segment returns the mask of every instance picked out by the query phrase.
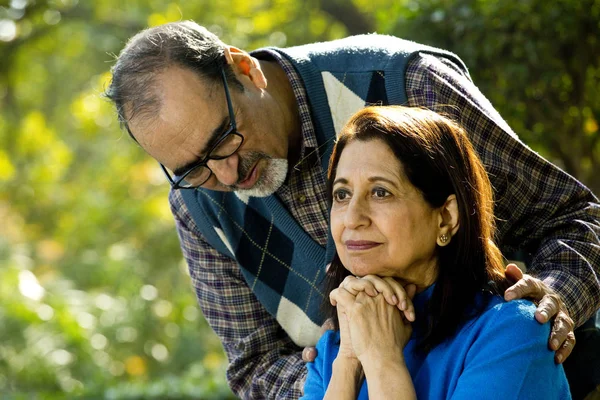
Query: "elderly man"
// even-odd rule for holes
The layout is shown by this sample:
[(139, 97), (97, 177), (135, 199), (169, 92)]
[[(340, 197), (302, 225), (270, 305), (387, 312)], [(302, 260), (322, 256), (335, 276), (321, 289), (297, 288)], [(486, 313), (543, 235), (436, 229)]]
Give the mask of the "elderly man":
[[(159, 162), (172, 186), (170, 201), (184, 253), (202, 311), (221, 340), (230, 362), (227, 377), (233, 392), (244, 398), (294, 398), (300, 396), (306, 371), (300, 349), (314, 345), (320, 334), (321, 317), (318, 309), (325, 295), (320, 284), (335, 249), (328, 234), (328, 209), (325, 176), (333, 139), (348, 117), (366, 104), (403, 104), (439, 110), (462, 122), (488, 171), (495, 190), (500, 245), (505, 252), (519, 251), (530, 256), (529, 276), (510, 266), (506, 273), (518, 282), (504, 294), (507, 300), (530, 296), (539, 302), (536, 318), (542, 324), (553, 318), (553, 328), (549, 343), (559, 364), (570, 354), (575, 342), (573, 328), (584, 323), (600, 307), (599, 260), (600, 204), (587, 188), (524, 146), (472, 82), (464, 64), (452, 53), (388, 36), (366, 35), (286, 49), (266, 48), (249, 53), (226, 44), (194, 22), (179, 22), (144, 30), (131, 39), (118, 58), (107, 95), (115, 104), (122, 124), (147, 153)], [(305, 360), (314, 359), (314, 350), (305, 352)]]

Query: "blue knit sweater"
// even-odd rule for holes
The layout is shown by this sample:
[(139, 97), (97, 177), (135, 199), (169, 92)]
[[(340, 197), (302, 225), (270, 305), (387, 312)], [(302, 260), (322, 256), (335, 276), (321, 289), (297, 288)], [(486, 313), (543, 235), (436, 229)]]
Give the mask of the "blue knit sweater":
[[(540, 324), (534, 320), (535, 305), (527, 301), (519, 300), (505, 303), (501, 297), (480, 293), (475, 303), (490, 300), (480, 316), (461, 324), (456, 334), (449, 338), (426, 354), (416, 351), (415, 347), (422, 335), (416, 328), (404, 351), (405, 362), (413, 381), (418, 399), (512, 399), (571, 399), (563, 367), (554, 363), (554, 353), (547, 348), (550, 324)], [(339, 331), (327, 331), (317, 344), (318, 356), (314, 363), (309, 363), (303, 399), (322, 399), (332, 376), (332, 364), (338, 354), (340, 338)], [(433, 286), (414, 298), (417, 318), (423, 316), (425, 304), (432, 292)], [(368, 399), (368, 384), (364, 381), (357, 399), (362, 400)]]
[[(246, 198), (233, 193), (199, 190), (182, 191), (183, 198), (202, 235), (216, 250), (236, 260), (248, 284), (267, 311), (279, 321), (295, 343), (300, 346), (313, 345), (318, 340), (323, 319), (319, 312), (324, 296), (322, 284), (326, 266), (333, 256), (335, 248), (330, 236), (326, 249), (313, 240), (302, 228), (276, 195), (263, 198)], [(305, 85), (318, 143), (320, 160), (325, 176), (335, 136), (350, 116), (368, 103), (401, 104), (406, 103), (405, 74), (407, 63), (416, 52), (431, 53), (449, 59), (466, 72), (464, 64), (451, 53), (393, 37), (380, 35), (361, 35), (335, 41), (283, 49), (269, 48), (278, 52), (293, 64)], [(287, 326), (282, 320), (295, 321)]]

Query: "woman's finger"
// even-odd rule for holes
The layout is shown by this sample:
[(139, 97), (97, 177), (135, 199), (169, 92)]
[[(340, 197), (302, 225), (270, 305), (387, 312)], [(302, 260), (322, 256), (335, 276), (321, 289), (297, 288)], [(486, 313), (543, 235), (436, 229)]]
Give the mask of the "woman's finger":
[(368, 275), (360, 279), (363, 280), (368, 280), (372, 282), (376, 289), (384, 295), (384, 297), (389, 304), (397, 306), (399, 310), (403, 312), (405, 318), (411, 322), (414, 322), (416, 316), (412, 302), (412, 298), (414, 295), (414, 291), (410, 297), (402, 285), (402, 284), (392, 277), (384, 277), (382, 278), (375, 275)]
[(407, 297), (407, 306), (404, 312), (407, 320), (411, 322), (414, 322), (416, 318), (416, 315), (413, 302), (412, 301), (416, 293), (416, 285), (410, 284), (404, 287)]
[(408, 296), (404, 287), (395, 279), (391, 277), (384, 277), (383, 280), (390, 286), (398, 300), (397, 306), (401, 311), (405, 311), (411, 304), (411, 300)]
[(395, 280), (387, 281), (380, 277), (375, 275), (366, 275), (358, 280), (370, 282), (374, 287), (377, 292), (382, 294), (388, 304), (397, 306), (401, 304), (401, 302), (406, 296), (403, 289), (400, 284), (396, 285), (400, 288), (399, 289), (392, 286), (391, 281), (397, 283)]
[[(388, 304), (395, 306), (404, 313), (405, 318), (410, 322), (414, 322), (415, 318), (414, 306), (411, 301), (416, 289), (415, 285), (407, 285), (410, 289), (410, 295), (401, 284), (392, 277), (381, 277), (374, 275), (367, 275), (361, 278), (353, 276), (349, 276), (345, 278), (339, 286), (337, 296), (340, 294), (339, 290), (345, 290), (349, 294), (355, 297), (362, 293), (374, 297), (381, 293)], [(336, 301), (336, 297), (332, 302), (330, 295), (330, 300), (335, 307), (334, 301)]]
[(370, 281), (366, 281), (356, 277), (352, 276), (347, 276), (344, 280), (340, 286), (340, 288), (343, 288), (353, 295), (356, 296), (359, 292), (364, 292), (372, 297), (377, 296), (378, 292)]
[(335, 289), (331, 291), (329, 295), (330, 304), (335, 307), (337, 304), (337, 299), (338, 291), (341, 289)]
[(347, 285), (352, 281), (358, 279), (358, 278), (352, 275), (349, 275), (344, 278), (344, 279), (340, 284), (338, 287), (339, 288), (343, 288)]
[[(399, 300), (398, 307), (403, 313), (406, 319), (411, 322), (414, 322), (416, 316), (412, 299), (414, 296), (414, 292), (416, 289), (415, 285), (411, 284), (406, 287), (402, 286), (403, 285), (392, 277), (385, 277), (384, 279), (393, 289), (397, 296)], [(411, 291), (410, 295), (407, 289), (409, 286)]]
[(344, 309), (349, 307), (353, 305), (355, 300), (355, 296), (348, 291), (343, 288), (339, 288), (331, 291), (329, 298), (330, 298), (330, 302), (333, 306), (340, 307)]

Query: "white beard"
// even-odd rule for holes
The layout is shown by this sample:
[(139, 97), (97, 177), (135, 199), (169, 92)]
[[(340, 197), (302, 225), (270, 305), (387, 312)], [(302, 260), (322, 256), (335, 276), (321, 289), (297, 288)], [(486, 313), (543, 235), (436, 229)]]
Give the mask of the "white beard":
[(281, 186), (284, 182), (286, 178), (288, 170), (288, 159), (271, 158), (266, 160), (268, 165), (264, 169), (262, 174), (254, 186), (248, 189), (237, 189), (235, 192), (243, 196), (250, 197), (267, 197), (275, 193)]

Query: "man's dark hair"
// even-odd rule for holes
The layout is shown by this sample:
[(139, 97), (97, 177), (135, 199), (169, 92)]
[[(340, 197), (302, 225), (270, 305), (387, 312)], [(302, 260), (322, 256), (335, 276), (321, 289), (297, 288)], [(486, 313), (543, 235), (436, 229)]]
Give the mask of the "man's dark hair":
[[(129, 40), (112, 69), (112, 80), (104, 95), (115, 104), (120, 123), (130, 133), (128, 123), (133, 117), (157, 115), (161, 105), (156, 86), (156, 76), (167, 68), (173, 66), (179, 66), (195, 72), (202, 78), (215, 83), (220, 81), (221, 69), (225, 68), (228, 80), (236, 88), (241, 88), (231, 69), (226, 63), (224, 53), (224, 43), (215, 35), (193, 21), (184, 21), (166, 24), (141, 31)], [(124, 108), (127, 104), (128, 110), (127, 117)]]

